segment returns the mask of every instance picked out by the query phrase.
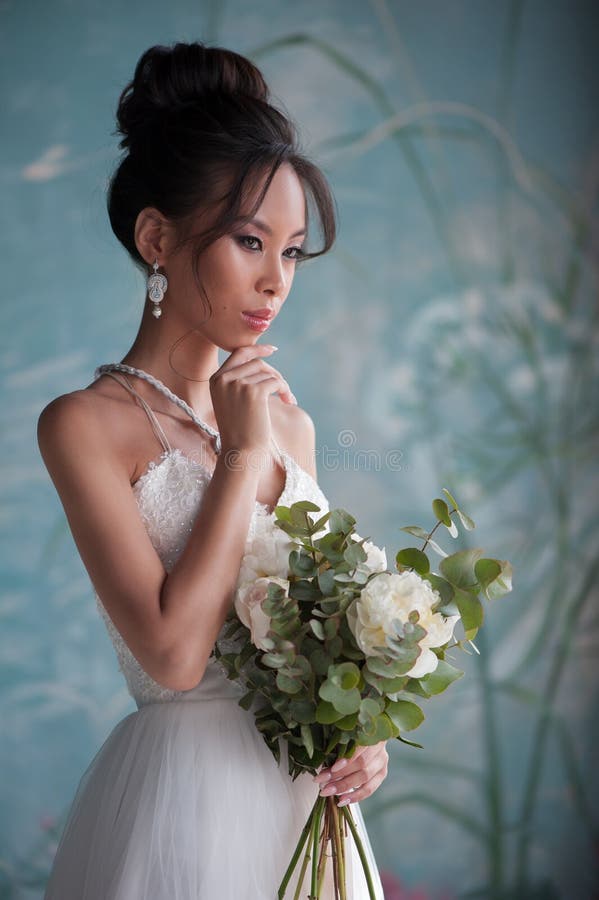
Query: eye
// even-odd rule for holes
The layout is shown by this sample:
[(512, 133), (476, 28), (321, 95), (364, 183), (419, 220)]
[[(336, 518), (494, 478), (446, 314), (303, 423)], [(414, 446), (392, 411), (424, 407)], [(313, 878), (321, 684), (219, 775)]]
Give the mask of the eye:
[[(262, 245), (262, 241), (259, 237), (252, 235), (241, 235), (237, 237), (237, 239), (241, 246), (248, 248), (246, 249), (254, 250), (259, 249)], [(291, 252), (295, 255), (287, 256), (288, 259), (295, 260), (302, 259), (304, 255), (302, 247), (296, 246), (287, 249), (286, 253)], [(260, 246), (260, 247), (250, 246), (246, 242), (257, 242)]]
[(249, 235), (243, 235), (236, 237), (241, 246), (243, 246), (249, 249), (257, 249), (253, 247), (247, 247), (247, 244), (243, 243), (246, 241), (251, 241), (249, 242), (255, 241), (261, 244), (261, 242), (259, 238), (255, 236)]
[(304, 258), (304, 252), (302, 248), (297, 246), (289, 248), (290, 251), (294, 251), (295, 255), (289, 258), (295, 260), (299, 260)]

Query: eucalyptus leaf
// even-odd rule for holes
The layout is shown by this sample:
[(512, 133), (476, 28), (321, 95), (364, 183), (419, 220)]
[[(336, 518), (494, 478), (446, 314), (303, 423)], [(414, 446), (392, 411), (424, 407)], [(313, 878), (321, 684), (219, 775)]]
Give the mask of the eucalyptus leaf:
[(262, 658), (262, 662), (266, 665), (272, 668), (280, 668), (287, 664), (287, 660), (286, 656), (280, 653), (274, 653), (268, 652), (263, 654)]
[(371, 731), (368, 727), (362, 727), (360, 734), (360, 744), (367, 745), (373, 745), (382, 741), (388, 740), (394, 737), (394, 729), (392, 721), (385, 713), (381, 713), (377, 718), (373, 720), (375, 728)]
[(321, 698), (333, 704), (336, 710), (345, 715), (357, 712), (360, 706), (361, 698), (360, 691), (356, 688), (345, 690), (328, 679), (321, 684), (318, 693)]
[(483, 622), (484, 616), (484, 610), (482, 604), (478, 598), (469, 592), (460, 590), (456, 590), (454, 599), (459, 611), (467, 639), (473, 639)]
[(448, 489), (444, 488), (442, 488), (443, 494), (444, 492), (446, 496), (453, 505), (453, 506), (457, 511), (458, 507), (458, 506), (457, 502)]
[(301, 724), (301, 730), (302, 740), (307, 752), (309, 757), (312, 758), (314, 751), (314, 746), (311, 729), (307, 726), (309, 725)]
[(335, 589), (335, 573), (333, 569), (328, 569), (318, 574), (318, 587), (325, 597), (326, 596), (333, 594)]
[(453, 682), (462, 677), (464, 672), (454, 667), (444, 660), (438, 660), (436, 669), (431, 673), (421, 678), (420, 683), (429, 694), (434, 695), (442, 693)]
[(327, 639), (332, 639), (337, 635), (339, 627), (339, 618), (336, 616), (331, 616), (324, 621), (324, 633)]
[(329, 522), (330, 532), (341, 532), (345, 534), (349, 534), (356, 523), (356, 519), (348, 512), (341, 508), (336, 508), (331, 511)]
[(333, 704), (325, 700), (321, 700), (316, 707), (315, 717), (317, 722), (321, 724), (331, 724), (336, 722), (344, 716), (344, 714), (336, 709)]
[(396, 562), (398, 566), (405, 566), (413, 568), (419, 574), (427, 573), (430, 569), (430, 565), (427, 555), (421, 550), (414, 547), (409, 547), (399, 550), (396, 556)]
[(443, 559), (439, 564), (439, 568), (443, 576), (454, 586), (463, 590), (476, 592), (477, 594), (480, 589), (474, 570), (474, 566), (477, 560), (482, 556), (483, 552), (482, 548), (476, 547), (458, 551)]
[(512, 590), (512, 580), (513, 574), (512, 565), (506, 560), (496, 560), (491, 560), (499, 565), (500, 571), (486, 586), (485, 593), (488, 599), (492, 600), (496, 599)]
[(388, 703), (385, 711), (401, 732), (412, 730), (416, 728), (423, 722), (425, 717), (420, 707), (410, 701), (402, 700), (394, 701)]
[(335, 727), (343, 731), (353, 731), (358, 723), (358, 713), (356, 712), (345, 716), (335, 722)]
[(246, 710), (249, 710), (253, 702), (256, 695), (256, 690), (250, 690), (238, 701), (240, 706)]
[(452, 524), (447, 505), (443, 499), (439, 498), (435, 498), (432, 502), (432, 507), (434, 515), (445, 525), (448, 527)]
[(291, 678), (280, 671), (278, 671), (276, 679), (276, 684), (279, 690), (287, 694), (295, 694), (302, 690), (302, 684), (300, 680), (296, 678)]
[(316, 709), (316, 705), (311, 701), (307, 699), (294, 699), (289, 702), (289, 712), (300, 724), (310, 724), (315, 721)]
[(467, 530), (472, 530), (475, 528), (475, 524), (473, 520), (469, 516), (459, 509), (457, 511), (458, 516), (459, 516), (463, 526)]
[(415, 526), (404, 526), (399, 529), (422, 539), (425, 540), (429, 539), (428, 534), (422, 527), (413, 525)]
[[(447, 557), (448, 553), (435, 541), (429, 537), (428, 544), (437, 554), (443, 558)], [(458, 533), (456, 528), (453, 536)]]
[(344, 553), (344, 558), (347, 563), (353, 567), (357, 566), (359, 563), (364, 562), (367, 558), (367, 553), (360, 544), (356, 542), (352, 542), (346, 549)]
[(324, 641), (325, 637), (324, 629), (322, 623), (317, 619), (311, 619), (309, 623), (312, 630), (315, 635), (319, 640)]

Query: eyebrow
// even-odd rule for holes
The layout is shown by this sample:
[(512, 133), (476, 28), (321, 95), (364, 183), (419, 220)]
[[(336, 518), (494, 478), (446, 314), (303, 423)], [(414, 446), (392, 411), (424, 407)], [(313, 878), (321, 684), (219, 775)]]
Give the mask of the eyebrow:
[[(252, 224), (272, 237), (272, 229), (265, 223), (258, 219), (253, 219), (249, 220), (248, 224)], [(292, 238), (298, 237), (307, 234), (306, 227), (289, 236)]]

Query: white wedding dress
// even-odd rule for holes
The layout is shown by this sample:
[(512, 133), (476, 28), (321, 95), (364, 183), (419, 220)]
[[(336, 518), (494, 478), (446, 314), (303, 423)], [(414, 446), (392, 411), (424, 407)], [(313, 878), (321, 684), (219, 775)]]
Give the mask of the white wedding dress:
[[(80, 779), (54, 859), (44, 900), (273, 900), (319, 790), (307, 772), (293, 781), (287, 771), (287, 745), (282, 741), (279, 765), (255, 726), (253, 714), (237, 704), (244, 690), (226, 677), (217, 660), (212, 656), (201, 681), (194, 689), (179, 692), (162, 687), (144, 671), (116, 629), (96, 593), (96, 601), (115, 648), (119, 664), (137, 708), (114, 727)], [(167, 572), (173, 567), (193, 526), (211, 472), (170, 445), (155, 415), (128, 382), (114, 376), (141, 403), (164, 450), (132, 487), (146, 530)], [(277, 447), (286, 471), (286, 483), (277, 503), (288, 505), (299, 499), (311, 499), (327, 512), (329, 503), (316, 483), (288, 453)], [(353, 839), (346, 837), (348, 900), (367, 900), (369, 895)], [(385, 898), (358, 802), (350, 807), (367, 854), (378, 900)], [(256, 502), (248, 531), (250, 540), (259, 517), (274, 515), (264, 504)], [(292, 899), (297, 882), (299, 865), (285, 897)], [(309, 867), (299, 897), (309, 897)], [(330, 875), (323, 898), (334, 897)]]

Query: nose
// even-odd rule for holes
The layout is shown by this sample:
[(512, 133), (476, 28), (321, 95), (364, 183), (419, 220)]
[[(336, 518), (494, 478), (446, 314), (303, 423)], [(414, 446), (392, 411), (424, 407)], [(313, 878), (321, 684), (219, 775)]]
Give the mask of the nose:
[(277, 254), (264, 254), (264, 262), (259, 280), (258, 289), (260, 293), (267, 292), (275, 296), (283, 299), (286, 293), (288, 285), (289, 277), (286, 273), (283, 259)]

